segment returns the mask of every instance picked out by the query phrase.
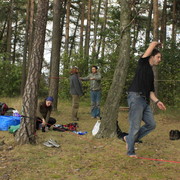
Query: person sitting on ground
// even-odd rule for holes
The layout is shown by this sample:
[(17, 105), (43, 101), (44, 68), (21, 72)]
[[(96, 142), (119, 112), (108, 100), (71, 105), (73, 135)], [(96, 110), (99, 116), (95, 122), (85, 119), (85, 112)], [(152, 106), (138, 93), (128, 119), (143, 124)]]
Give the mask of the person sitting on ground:
[(53, 97), (50, 96), (48, 97), (42, 102), (40, 102), (37, 110), (37, 114), (36, 129), (38, 130), (41, 123), (42, 125), (42, 132), (45, 132), (46, 125), (49, 128), (56, 123), (56, 119), (51, 117), (50, 117), (52, 109)]

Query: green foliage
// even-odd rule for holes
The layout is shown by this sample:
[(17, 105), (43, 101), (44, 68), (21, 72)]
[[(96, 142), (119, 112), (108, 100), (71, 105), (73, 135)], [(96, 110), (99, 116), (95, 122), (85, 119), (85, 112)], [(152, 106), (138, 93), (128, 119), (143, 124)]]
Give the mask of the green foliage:
[(0, 87), (1, 91), (0, 92), (0, 96), (7, 96), (11, 97), (16, 96), (20, 94), (21, 76), (21, 66), (14, 64), (12, 64), (8, 61), (1, 61), (0, 59), (0, 74), (1, 80)]

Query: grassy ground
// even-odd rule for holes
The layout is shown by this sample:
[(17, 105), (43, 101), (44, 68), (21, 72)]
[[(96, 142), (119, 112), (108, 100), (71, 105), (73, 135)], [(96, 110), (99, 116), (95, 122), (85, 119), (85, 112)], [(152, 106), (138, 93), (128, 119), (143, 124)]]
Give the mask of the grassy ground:
[[(80, 118), (78, 130), (85, 131), (89, 133), (83, 136), (68, 132), (49, 131), (43, 134), (40, 130), (37, 133), (37, 145), (25, 145), (21, 146), (15, 145), (13, 135), (5, 131), (0, 131), (0, 141), (4, 140), (5, 144), (0, 146), (0, 179), (7, 180), (56, 180), (54, 179), (63, 180), (65, 179), (72, 180), (80, 179), (85, 180), (152, 180), (156, 179), (169, 180), (176, 180), (180, 179), (180, 163), (164, 162), (140, 159), (129, 158), (126, 154), (125, 144), (120, 140), (116, 138), (106, 139), (96, 139), (92, 137), (91, 132), (96, 120), (89, 117), (89, 107), (87, 104), (81, 103), (79, 112)], [(172, 112), (168, 112), (155, 115), (157, 126), (156, 130), (144, 138), (142, 144), (137, 145), (137, 155), (141, 157), (174, 161), (180, 162), (180, 140), (174, 141), (169, 140), (169, 131), (172, 129), (180, 129), (180, 118), (179, 113), (175, 110)], [(71, 106), (69, 102), (60, 102), (59, 107), (59, 111), (53, 113), (53, 117), (57, 118), (58, 124), (66, 124), (71, 122), (70, 118)], [(122, 130), (126, 132), (128, 129), (127, 112), (119, 112), (119, 123)], [(0, 99), (9, 105), (21, 111), (21, 99)], [(59, 148), (51, 148), (45, 147), (42, 143), (50, 138), (55, 140), (62, 146)]]

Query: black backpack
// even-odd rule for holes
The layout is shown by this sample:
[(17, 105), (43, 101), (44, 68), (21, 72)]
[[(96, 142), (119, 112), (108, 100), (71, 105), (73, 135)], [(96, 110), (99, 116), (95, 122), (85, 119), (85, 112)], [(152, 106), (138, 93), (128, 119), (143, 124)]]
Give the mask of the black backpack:
[(8, 107), (5, 103), (1, 103), (0, 101), (0, 115), (4, 115), (8, 109)]

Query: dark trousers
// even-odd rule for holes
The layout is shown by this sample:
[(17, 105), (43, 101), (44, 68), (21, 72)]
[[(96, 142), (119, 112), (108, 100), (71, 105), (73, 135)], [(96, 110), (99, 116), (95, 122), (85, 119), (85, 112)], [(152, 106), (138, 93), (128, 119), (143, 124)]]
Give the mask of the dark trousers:
[[(56, 123), (56, 119), (52, 117), (50, 117), (47, 123), (47, 127), (51, 127), (52, 125)], [(37, 116), (36, 125), (36, 129), (38, 130), (39, 129), (39, 125), (42, 123), (42, 119), (38, 117)]]

